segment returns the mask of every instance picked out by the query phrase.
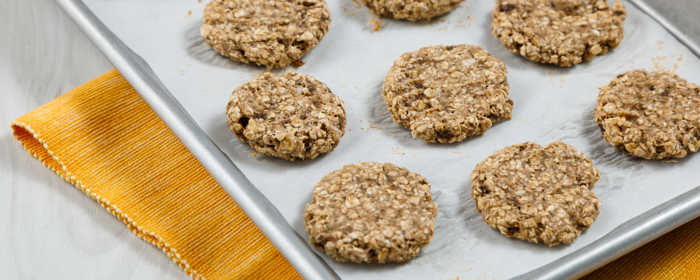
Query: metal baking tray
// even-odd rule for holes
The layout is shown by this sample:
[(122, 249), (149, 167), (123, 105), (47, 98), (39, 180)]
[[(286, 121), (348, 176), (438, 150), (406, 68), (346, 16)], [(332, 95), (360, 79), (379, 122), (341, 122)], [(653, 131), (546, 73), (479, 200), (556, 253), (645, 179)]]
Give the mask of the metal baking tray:
[[(298, 235), (281, 214), (204, 132), (163, 84), (145, 61), (131, 50), (101, 22), (81, 0), (55, 0), (129, 82), (149, 105), (210, 173), (305, 279), (339, 279), (338, 275), (308, 245), (307, 241)], [(695, 188), (626, 222), (592, 243), (544, 266), (516, 277), (522, 279), (568, 279), (577, 278), (596, 269), (691, 220), (700, 216), (700, 188)], [(658, 22), (693, 53), (700, 58), (700, 47), (654, 10), (642, 0), (628, 0), (632, 4)]]

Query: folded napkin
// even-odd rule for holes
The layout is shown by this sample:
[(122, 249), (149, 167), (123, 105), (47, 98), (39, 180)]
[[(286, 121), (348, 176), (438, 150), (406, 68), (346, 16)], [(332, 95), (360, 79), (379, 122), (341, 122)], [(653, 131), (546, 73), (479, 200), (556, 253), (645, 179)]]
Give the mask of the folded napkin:
[[(116, 70), (112, 70), (18, 119), (12, 123), (13, 134), (31, 155), (37, 158), (46, 166), (96, 200), (101, 206), (124, 222), (138, 237), (160, 248), (189, 275), (196, 279), (297, 279), (301, 278), (259, 230), (131, 87)], [(700, 219), (691, 222), (590, 274), (585, 279), (700, 279)]]
[(112, 70), (18, 119), (12, 123), (13, 134), (31, 155), (37, 158), (46, 166), (93, 198), (104, 208), (121, 220), (140, 238), (158, 247), (194, 279), (297, 279), (301, 278), (269, 241), (116, 70)]

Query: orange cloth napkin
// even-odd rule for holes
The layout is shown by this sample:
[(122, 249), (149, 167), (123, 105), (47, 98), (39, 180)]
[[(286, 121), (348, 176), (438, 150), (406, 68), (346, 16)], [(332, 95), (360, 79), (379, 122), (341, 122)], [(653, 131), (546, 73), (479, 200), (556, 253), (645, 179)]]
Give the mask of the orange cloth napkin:
[[(112, 70), (18, 119), (12, 123), (14, 135), (30, 153), (48, 167), (93, 198), (103, 207), (122, 221), (140, 238), (160, 248), (189, 275), (196, 279), (301, 279), (296, 272), (226, 193), (214, 180), (116, 70)], [(697, 219), (588, 275), (583, 279), (700, 279), (700, 219)]]
[(18, 119), (12, 123), (13, 133), (31, 155), (94, 199), (104, 208), (124, 222), (138, 237), (158, 247), (194, 279), (297, 279), (301, 278), (270, 242), (140, 97), (116, 70), (112, 70)]

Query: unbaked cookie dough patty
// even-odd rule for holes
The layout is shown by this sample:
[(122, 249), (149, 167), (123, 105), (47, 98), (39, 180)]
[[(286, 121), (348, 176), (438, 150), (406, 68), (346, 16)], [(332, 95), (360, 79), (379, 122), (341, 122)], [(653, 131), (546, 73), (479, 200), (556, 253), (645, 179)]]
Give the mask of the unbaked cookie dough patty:
[(510, 120), (513, 103), (509, 96), (510, 87), (507, 81), (507, 70), (505, 64), (480, 47), (481, 46), (463, 45), (445, 46), (440, 45), (425, 47), (413, 52), (405, 53), (395, 61), (384, 81), (382, 95), (394, 121), (412, 130), (412, 135), (428, 142), (452, 143), (483, 134), (496, 121), (502, 118)]
[(605, 54), (612, 48), (616, 48), (620, 43), (623, 37), (623, 22), (626, 16), (625, 7), (617, 0), (612, 8), (608, 7), (607, 0), (496, 0), (497, 5), (492, 12), (492, 23), (493, 35), (500, 39), (503, 45), (513, 53), (519, 54), (532, 61), (563, 66), (571, 66), (586, 60), (592, 60), (595, 56)]
[(600, 177), (598, 170), (587, 156), (564, 143), (558, 141), (543, 147), (531, 142), (513, 145), (497, 151), (476, 166), (470, 177), (472, 184), (472, 197), (475, 201), (478, 212), (484, 216), (484, 221), (491, 227), (499, 230), (504, 235), (536, 243), (540, 241), (549, 246), (573, 242), (582, 232), (590, 227), (598, 215), (601, 202), (591, 190)]
[(341, 100), (323, 83), (310, 76), (287, 71), (280, 76), (267, 72), (256, 79), (236, 88), (232, 94), (226, 109), (228, 127), (238, 138), (261, 154), (282, 158), (293, 161), (300, 159), (312, 159), (322, 154), (328, 153), (338, 145), (344, 133), (346, 122), (346, 114)]
[(298, 60), (316, 46), (328, 31), (330, 26), (330, 12), (324, 0), (214, 0), (205, 6), (203, 24), (200, 29), (201, 36), (205, 38), (205, 43), (221, 54), (237, 61), (265, 66), (269, 69), (274, 68), (284, 67)]
[(604, 139), (612, 145), (631, 155), (648, 159), (662, 159), (683, 158), (689, 153), (696, 152), (700, 147), (700, 87), (681, 78), (671, 72), (648, 72), (642, 69), (638, 69), (620, 75), (615, 78), (607, 85), (602, 87), (596, 103), (594, 114), (595, 119), (603, 134)]
[(304, 215), (305, 229), (309, 236), (309, 242), (315, 247), (338, 261), (380, 263), (405, 261), (418, 255), (421, 249), (433, 240), (434, 222), (439, 208), (432, 200), (431, 187), (425, 178), (408, 170), (389, 163), (361, 162), (357, 164), (346, 165), (341, 169), (328, 174), (314, 187), (312, 203), (306, 205)]
[(362, 0), (363, 4), (371, 10), (375, 15), (397, 19), (403, 19), (411, 21), (428, 20), (432, 18), (454, 10), (463, 0)]

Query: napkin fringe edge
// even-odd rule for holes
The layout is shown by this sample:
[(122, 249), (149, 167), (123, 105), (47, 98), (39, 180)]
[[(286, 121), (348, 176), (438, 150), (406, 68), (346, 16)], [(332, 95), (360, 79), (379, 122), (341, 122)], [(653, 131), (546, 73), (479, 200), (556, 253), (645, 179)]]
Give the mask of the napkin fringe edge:
[[(11, 124), (14, 138), (19, 141), (25, 150), (31, 155), (36, 158), (46, 167), (52, 170), (63, 179), (72, 184), (100, 204), (100, 206), (125, 223), (130, 230), (141, 239), (152, 244), (160, 249), (182, 269), (195, 280), (207, 280), (202, 275), (198, 274), (196, 270), (192, 269), (185, 259), (181, 257), (173, 247), (162, 238), (154, 233), (140, 226), (119, 209), (116, 205), (112, 204), (104, 198), (102, 198), (88, 187), (75, 178), (56, 154), (50, 150), (46, 141), (41, 138), (39, 134), (28, 125), (14, 120)], [(44, 147), (39, 151), (32, 150), (31, 146)]]

